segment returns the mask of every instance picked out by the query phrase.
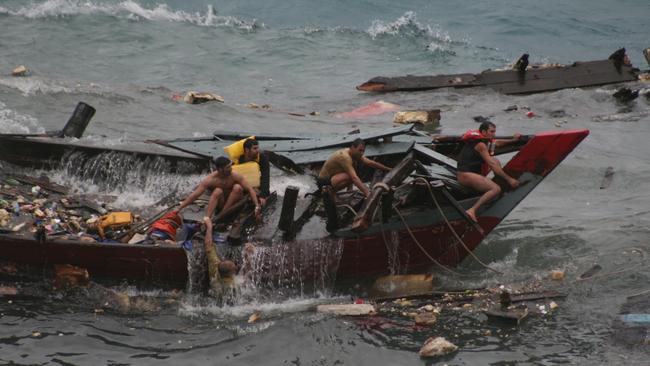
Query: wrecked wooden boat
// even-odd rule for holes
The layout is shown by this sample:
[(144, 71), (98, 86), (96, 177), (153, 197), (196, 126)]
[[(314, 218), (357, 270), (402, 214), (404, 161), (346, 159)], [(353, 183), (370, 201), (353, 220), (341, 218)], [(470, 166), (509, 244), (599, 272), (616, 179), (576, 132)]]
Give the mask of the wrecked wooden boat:
[[(514, 156), (504, 165), (504, 170), (522, 183), (515, 189), (509, 189), (498, 177), (493, 180), (503, 188), (504, 194), (478, 211), (478, 223), (471, 221), (464, 213), (481, 195), (461, 186), (456, 179), (456, 155), (463, 143), (458, 137), (442, 138), (427, 145), (416, 143), (407, 135), (411, 130), (401, 127), (384, 131), (315, 139), (306, 137), (299, 139), (288, 136), (277, 139), (260, 140), (262, 148), (274, 154), (288, 166), (308, 170), (321, 164), (333, 150), (344, 146), (359, 136), (367, 142), (366, 152), (377, 151), (374, 158), (394, 168), (383, 177), (361, 171), (360, 177), (370, 183), (371, 195), (367, 198), (355, 191), (339, 192), (335, 202), (315, 194), (301, 199), (296, 187), (287, 187), (283, 198), (270, 202), (264, 210), (263, 224), (256, 224), (245, 206), (228, 221), (222, 221), (214, 236), (220, 253), (241, 251), (241, 243), (253, 243), (255, 248), (247, 275), (262, 283), (272, 277), (271, 283), (321, 283), (343, 279), (353, 279), (389, 273), (414, 273), (452, 267), (463, 261), (498, 224), (589, 134), (588, 130), (552, 131), (530, 136), (497, 153), (515, 152)], [(67, 264), (85, 268), (93, 280), (106, 279), (158, 285), (184, 286), (190, 276), (190, 260), (185, 249), (179, 245), (167, 246), (113, 243), (88, 243), (75, 238), (74, 234), (63, 237), (23, 235), (0, 233), (0, 262), (15, 264), (42, 274), (55, 264)], [(205, 155), (220, 154), (226, 139), (166, 141), (171, 146)], [(201, 220), (203, 208), (182, 211), (186, 221)]]
[(609, 59), (583, 62), (575, 62), (570, 65), (532, 65), (528, 66), (527, 61), (520, 70), (514, 68), (505, 70), (486, 70), (477, 74), (468, 73), (444, 75), (424, 76), (417, 76), (411, 75), (396, 77), (375, 77), (356, 87), (359, 91), (376, 92), (419, 91), (446, 88), (459, 88), (486, 87), (501, 93), (511, 95), (539, 93), (571, 88), (588, 87), (637, 81), (642, 73), (639, 69), (632, 67), (623, 50), (623, 54), (618, 49)]
[(155, 170), (183, 173), (199, 173), (208, 169), (210, 158), (165, 147), (158, 144), (146, 141), (129, 141), (119, 145), (110, 145), (102, 146), (96, 141), (79, 140), (95, 112), (94, 108), (85, 103), (80, 102), (65, 126), (61, 131), (48, 132), (41, 134), (0, 134), (0, 159), (15, 165), (20, 166), (50, 169), (61, 166), (62, 162), (69, 162), (84, 171), (93, 169), (92, 165), (101, 165), (103, 161), (97, 161), (103, 158), (105, 162), (117, 160), (125, 161)]

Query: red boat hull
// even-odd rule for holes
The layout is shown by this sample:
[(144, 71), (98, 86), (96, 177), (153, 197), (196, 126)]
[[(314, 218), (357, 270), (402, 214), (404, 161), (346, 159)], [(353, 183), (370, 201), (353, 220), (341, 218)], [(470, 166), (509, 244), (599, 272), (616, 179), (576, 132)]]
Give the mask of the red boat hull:
[[(406, 212), (404, 217), (408, 230), (401, 218), (393, 216), (385, 225), (374, 225), (361, 234), (341, 230), (330, 238), (314, 241), (297, 241), (261, 249), (261, 270), (279, 275), (290, 281), (299, 275), (301, 282), (308, 277), (350, 278), (391, 273), (406, 273), (428, 270), (434, 266), (434, 261), (447, 266), (457, 266), (468, 254), (467, 249), (460, 245), (447, 224), (446, 219), (470, 250), (474, 250), (484, 238), (452, 209), (443, 208), (444, 215), (434, 207)], [(0, 262), (13, 263), (43, 272), (56, 264), (69, 264), (86, 268), (92, 279), (106, 278), (141, 283), (150, 283), (180, 288), (184, 287), (188, 278), (188, 260), (184, 249), (177, 247), (157, 247), (144, 245), (105, 244), (74, 241), (54, 241), (43, 243), (17, 236), (0, 235)], [(536, 134), (503, 168), (511, 175), (519, 178), (521, 185), (516, 189), (508, 191), (505, 186), (501, 197), (485, 206), (478, 214), (479, 224), (487, 235), (526, 197), (588, 134), (588, 130), (577, 130)], [(476, 198), (460, 201), (461, 206), (469, 207), (475, 202)], [(264, 255), (264, 251), (276, 253)]]

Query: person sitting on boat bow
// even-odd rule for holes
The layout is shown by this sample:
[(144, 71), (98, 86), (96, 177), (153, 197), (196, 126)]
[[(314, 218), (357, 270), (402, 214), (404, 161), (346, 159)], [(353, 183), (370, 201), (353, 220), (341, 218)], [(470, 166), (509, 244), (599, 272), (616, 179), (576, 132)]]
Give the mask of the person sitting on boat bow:
[(232, 171), (232, 162), (226, 157), (221, 156), (213, 160), (217, 171), (211, 173), (199, 183), (198, 187), (183, 201), (178, 209), (179, 212), (200, 197), (206, 190), (211, 192), (206, 212), (206, 216), (211, 218), (216, 209), (220, 207), (222, 212), (230, 208), (237, 202), (244, 198), (245, 191), (249, 193), (251, 200), (255, 205), (255, 216), (259, 219), (261, 211), (261, 204), (255, 191), (242, 175)]
[(477, 210), (484, 204), (497, 197), (501, 192), (500, 186), (486, 176), (491, 169), (497, 175), (505, 179), (508, 184), (513, 188), (519, 187), (519, 181), (506, 173), (502, 168), (499, 160), (493, 157), (495, 147), (505, 145), (517, 141), (521, 138), (521, 134), (515, 134), (511, 140), (495, 140), (496, 128), (494, 123), (488, 121), (481, 124), (478, 131), (469, 131), (463, 135), (462, 140), (466, 142), (460, 153), (458, 161), (457, 177), (460, 184), (484, 193), (473, 206), (465, 212), (472, 220), (477, 221)]
[(340, 149), (332, 154), (326, 161), (321, 169), (317, 180), (317, 184), (320, 189), (327, 186), (331, 186), (334, 192), (338, 191), (353, 184), (367, 197), (369, 194), (369, 190), (357, 175), (356, 168), (359, 164), (363, 164), (372, 168), (390, 172), (390, 168), (380, 163), (367, 158), (363, 155), (365, 151), (365, 143), (362, 139), (358, 138), (351, 143), (349, 148)]
[(258, 195), (261, 205), (264, 206), (270, 193), (270, 165), (268, 157), (264, 153), (259, 150), (259, 144), (257, 140), (248, 137), (243, 144), (244, 153), (238, 159), (237, 164), (241, 164), (249, 162), (255, 162), (259, 165), (260, 173), (260, 184), (258, 192)]

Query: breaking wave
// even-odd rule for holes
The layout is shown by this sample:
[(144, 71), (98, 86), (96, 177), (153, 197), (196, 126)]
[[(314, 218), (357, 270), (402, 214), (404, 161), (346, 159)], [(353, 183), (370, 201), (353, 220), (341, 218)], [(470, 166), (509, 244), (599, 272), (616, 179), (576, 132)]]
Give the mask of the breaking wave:
[(188, 23), (200, 26), (217, 27), (229, 27), (247, 31), (253, 31), (264, 26), (255, 20), (249, 21), (242, 20), (232, 16), (225, 16), (219, 15), (212, 5), (208, 5), (205, 13), (190, 13), (179, 10), (171, 10), (167, 4), (159, 4), (151, 8), (145, 7), (132, 0), (127, 0), (114, 4), (99, 4), (91, 1), (73, 0), (48, 0), (40, 4), (33, 4), (13, 10), (5, 7), (0, 7), (0, 14), (19, 16), (32, 19), (47, 18), (59, 18), (80, 15), (106, 15), (133, 20), (164, 21)]
[(441, 44), (465, 44), (467, 41), (456, 41), (445, 31), (444, 31), (437, 26), (433, 27), (430, 25), (422, 25), (417, 19), (417, 14), (412, 11), (408, 11), (396, 20), (388, 23), (380, 20), (374, 20), (366, 32), (374, 39), (384, 36), (406, 36), (423, 37)]
[(5, 104), (0, 101), (0, 130), (4, 133), (16, 133), (21, 134), (40, 133), (44, 133), (45, 129), (40, 125), (37, 119), (31, 116), (22, 114), (7, 108)]
[(437, 26), (425, 25), (421, 24), (417, 19), (416, 13), (412, 11), (408, 11), (393, 22), (386, 22), (379, 20), (374, 20), (366, 32), (374, 40), (389, 36), (390, 37), (405, 37), (423, 40), (428, 43), (425, 48), (428, 52), (435, 54), (448, 55), (453, 55), (457, 54), (451, 48), (452, 46), (467, 45), (468, 40), (454, 40), (448, 32), (444, 31)]

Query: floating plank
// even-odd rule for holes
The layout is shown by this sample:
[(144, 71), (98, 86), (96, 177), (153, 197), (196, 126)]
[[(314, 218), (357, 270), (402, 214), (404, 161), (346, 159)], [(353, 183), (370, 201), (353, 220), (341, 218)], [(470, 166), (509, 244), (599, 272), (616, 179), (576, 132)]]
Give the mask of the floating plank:
[(481, 85), (474, 74), (467, 73), (465, 74), (458, 74), (427, 76), (414, 76), (410, 75), (401, 77), (375, 77), (355, 88), (362, 91), (379, 91), (383, 92), (400, 91), (417, 91), (426, 90), (449, 87), (457, 87), (455, 88), (477, 86)]
[(625, 82), (637, 80), (638, 70), (633, 67), (622, 65), (619, 71), (611, 60), (598, 60), (597, 61), (577, 62), (571, 65), (551, 67), (529, 67), (524, 74), (516, 70), (486, 70), (479, 74), (460, 74), (429, 76), (377, 77), (357, 87), (358, 90), (387, 92), (398, 91), (414, 91), (429, 90), (449, 87), (460, 88), (485, 86), (505, 94), (527, 94), (573, 88), (594, 86)]

